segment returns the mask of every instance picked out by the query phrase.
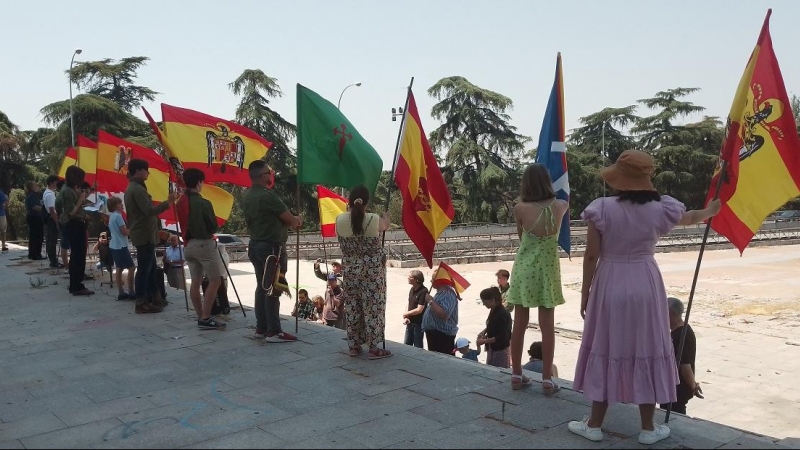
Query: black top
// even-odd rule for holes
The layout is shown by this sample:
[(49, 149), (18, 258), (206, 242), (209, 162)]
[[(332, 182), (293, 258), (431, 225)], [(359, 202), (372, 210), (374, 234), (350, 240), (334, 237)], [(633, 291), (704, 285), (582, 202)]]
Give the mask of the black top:
[[(421, 286), (416, 290), (412, 287), (410, 290), (408, 300), (408, 311), (415, 309), (419, 305), (426, 306), (426, 295), (428, 294), (428, 290), (425, 286)], [(421, 324), (422, 322), (425, 307), (424, 309), (423, 307), (423, 312), (417, 315), (409, 316), (408, 318), (411, 323), (417, 324)]]
[(496, 342), (490, 345), (491, 349), (496, 351), (503, 350), (509, 347), (511, 338), (512, 328), (512, 320), (509, 312), (501, 305), (491, 309), (486, 322), (486, 337), (489, 338), (495, 337)]
[[(695, 372), (696, 344), (696, 338), (691, 326), (685, 325), (687, 332), (683, 352), (681, 356), (681, 365), (686, 364), (691, 365), (692, 371)], [(680, 383), (677, 388), (677, 396), (679, 401), (688, 400), (693, 398), (694, 393), (691, 386), (690, 387), (679, 371), (680, 379)], [(674, 348), (676, 361), (677, 361), (681, 336), (683, 332), (684, 326), (680, 326), (671, 332), (671, 336)]]

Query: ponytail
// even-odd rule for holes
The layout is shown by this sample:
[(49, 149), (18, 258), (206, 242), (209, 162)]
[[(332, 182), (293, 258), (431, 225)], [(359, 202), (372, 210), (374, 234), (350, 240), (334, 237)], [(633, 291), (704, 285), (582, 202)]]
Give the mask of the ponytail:
[(351, 190), (349, 198), (351, 222), (353, 235), (360, 236), (364, 234), (364, 222), (366, 213), (365, 209), (369, 199), (369, 191), (362, 185), (358, 185)]

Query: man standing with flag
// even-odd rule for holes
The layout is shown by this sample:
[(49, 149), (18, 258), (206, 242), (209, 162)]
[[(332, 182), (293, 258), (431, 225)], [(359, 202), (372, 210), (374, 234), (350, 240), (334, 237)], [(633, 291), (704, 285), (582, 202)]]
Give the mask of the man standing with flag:
[[(298, 338), (282, 330), (280, 320), (280, 290), (275, 288), (269, 297), (262, 286), (268, 258), (273, 255), (279, 258), (279, 268), (281, 280), (285, 283), (285, 276), (288, 266), (286, 247), (289, 228), (299, 229), (303, 224), (302, 217), (293, 215), (285, 204), (272, 189), (275, 183), (274, 171), (262, 160), (256, 160), (249, 164), (248, 171), (252, 185), (245, 194), (242, 201), (244, 217), (251, 237), (248, 246), (248, 256), (254, 267), (257, 284), (255, 295), (255, 312), (257, 323), (255, 337), (272, 343), (295, 342)], [(283, 286), (287, 291), (289, 286)]]
[(136, 248), (137, 252), (137, 271), (135, 277), (136, 302), (135, 313), (160, 313), (166, 305), (166, 301), (161, 295), (156, 285), (156, 264), (155, 248), (160, 221), (157, 216), (167, 210), (171, 204), (178, 198), (178, 193), (171, 192), (166, 200), (155, 206), (145, 184), (149, 174), (149, 163), (141, 159), (131, 159), (128, 164), (128, 171), (129, 183), (125, 193), (124, 198), (129, 224), (129, 239)]

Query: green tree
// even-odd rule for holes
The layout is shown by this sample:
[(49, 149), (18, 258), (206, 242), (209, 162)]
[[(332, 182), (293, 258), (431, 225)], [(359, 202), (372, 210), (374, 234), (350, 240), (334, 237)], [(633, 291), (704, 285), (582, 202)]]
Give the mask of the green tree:
[(605, 154), (606, 161), (611, 162), (615, 161), (622, 152), (636, 147), (635, 140), (623, 131), (638, 121), (639, 117), (635, 115), (636, 105), (616, 108), (607, 108), (579, 119), (582, 126), (573, 130), (568, 139), (569, 143), (576, 147), (581, 153), (601, 155)]
[(149, 58), (144, 56), (136, 56), (116, 60), (107, 58), (97, 61), (78, 62), (67, 72), (72, 82), (85, 92), (112, 100), (124, 110), (130, 113), (144, 101), (153, 101), (158, 93), (147, 87), (135, 85), (135, 80), (138, 76), (137, 71), (146, 64)]
[(430, 143), (438, 153), (445, 152), (445, 178), (450, 186), (454, 204), (458, 205), (455, 221), (483, 221), (498, 222), (502, 215), (504, 223), (511, 218), (507, 205), (515, 199), (518, 188), (518, 176), (515, 164), (522, 155), (525, 144), (531, 139), (516, 132), (516, 127), (510, 125), (510, 117), (507, 112), (514, 107), (511, 99), (498, 93), (476, 86), (463, 77), (454, 76), (441, 79), (428, 90), (428, 94), (440, 101), (432, 108), (432, 117), (445, 122), (430, 133)]
[(700, 88), (682, 88), (681, 87), (658, 92), (651, 98), (638, 100), (639, 103), (650, 109), (661, 110), (653, 115), (639, 118), (631, 130), (638, 138), (640, 148), (644, 150), (655, 150), (663, 146), (675, 143), (671, 140), (675, 131), (680, 131), (680, 126), (674, 124), (675, 120), (683, 118), (691, 114), (703, 112), (705, 108), (686, 101), (679, 100), (690, 94), (700, 90)]
[[(247, 69), (234, 81), (228, 85), (234, 95), (240, 96), (240, 102), (236, 110), (236, 122), (252, 130), (272, 143), (272, 146), (264, 158), (276, 172), (276, 183), (275, 190), (293, 211), (301, 211), (306, 221), (304, 228), (312, 229), (319, 224), (317, 201), (314, 194), (314, 186), (300, 186), (300, 208), (297, 203), (297, 179), (295, 150), (288, 144), (296, 136), (296, 126), (285, 119), (276, 111), (270, 107), (270, 99), (283, 97), (283, 94), (276, 79), (268, 76), (260, 69)], [(232, 227), (237, 226), (243, 229), (244, 224), (238, 204), (242, 192), (235, 190), (234, 195), (239, 195), (232, 215)]]

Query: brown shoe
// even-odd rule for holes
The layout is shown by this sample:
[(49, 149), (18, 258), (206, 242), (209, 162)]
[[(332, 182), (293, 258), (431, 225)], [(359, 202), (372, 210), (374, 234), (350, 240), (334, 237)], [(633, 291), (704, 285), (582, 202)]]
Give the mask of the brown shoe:
[(150, 302), (152, 303), (148, 303), (147, 306), (156, 313), (159, 313), (163, 311), (164, 307), (158, 304), (154, 303)]
[(149, 303), (145, 303), (141, 304), (137, 303), (135, 307), (135, 312), (136, 314), (140, 314), (157, 313), (162, 311), (155, 309), (153, 309)]
[(166, 307), (169, 303), (164, 297), (162, 297), (160, 293), (157, 293), (152, 296), (151, 303), (158, 306), (162, 308)]

